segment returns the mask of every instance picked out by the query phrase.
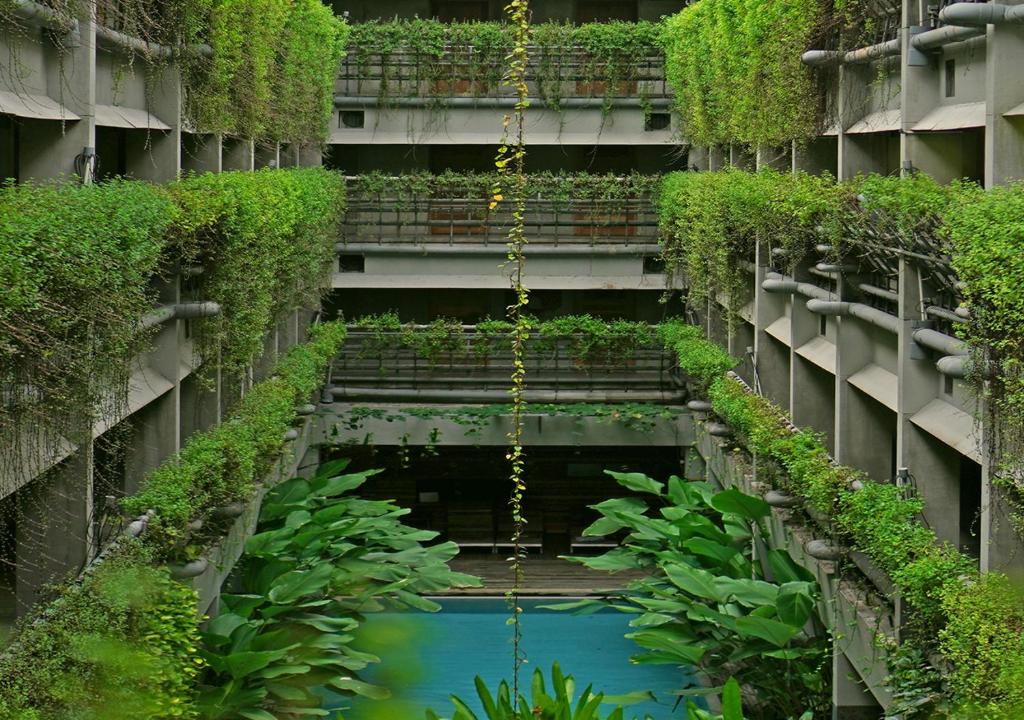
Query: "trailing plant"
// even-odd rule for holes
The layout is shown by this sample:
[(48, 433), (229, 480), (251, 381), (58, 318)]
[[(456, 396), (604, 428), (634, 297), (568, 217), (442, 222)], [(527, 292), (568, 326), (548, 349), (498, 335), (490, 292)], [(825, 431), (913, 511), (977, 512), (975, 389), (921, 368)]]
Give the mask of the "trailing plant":
[(763, 170), (756, 173), (728, 170), (714, 173), (679, 172), (665, 176), (658, 198), (663, 251), (667, 274), (685, 277), (691, 300), (700, 302), (710, 297), (723, 296), (734, 313), (749, 300), (749, 275), (743, 268), (743, 261), (752, 260), (759, 242), (768, 250), (778, 249), (784, 258), (782, 265), (792, 270), (816, 243), (837, 243), (843, 226), (844, 211), (852, 199), (851, 191), (826, 174), (819, 176)]
[(82, 580), (61, 587), (56, 601), (21, 620), (14, 642), (0, 656), (0, 714), (13, 720), (102, 720), (113, 717), (130, 717), (142, 720), (195, 719), (195, 683), (204, 666), (197, 649), (199, 634), (196, 625), (196, 595), (193, 590), (172, 580), (165, 569), (153, 567), (151, 553), (136, 541), (122, 543), (110, 557)]
[[(1024, 647), (1024, 626), (1017, 615), (1024, 606), (1016, 592), (1010, 592), (1007, 578), (998, 572), (979, 576), (976, 561), (937, 541), (934, 532), (918, 523), (922, 502), (895, 485), (874, 482), (858, 470), (834, 464), (819, 437), (807, 431), (794, 431), (778, 408), (725, 375), (711, 384), (710, 395), (714, 412), (735, 429), (743, 445), (755, 456), (775, 463), (784, 470), (780, 479), (783, 489), (806, 499), (809, 507), (827, 516), (839, 539), (869, 557), (892, 580), (910, 610), (902, 641), (916, 644), (920, 654), (940, 650), (952, 661), (950, 707), (954, 708), (950, 717), (971, 717), (960, 713), (981, 713), (978, 717), (1013, 717), (1021, 702), (1005, 685), (997, 692), (990, 687), (994, 678), (1017, 677), (1020, 647)], [(889, 670), (896, 679), (910, 677), (896, 667)], [(981, 624), (977, 618), (993, 618), (991, 623)], [(994, 605), (1014, 609), (993, 610)]]
[(0, 186), (0, 360), (0, 422), (6, 439), (0, 452), (1, 475), (19, 477), (22, 462), (36, 452), (44, 465), (66, 440), (79, 441), (90, 431), (93, 419), (118, 416), (126, 401), (131, 358), (146, 347), (147, 333), (140, 331), (139, 321), (155, 300), (149, 283), (165, 266), (162, 261), (167, 231), (182, 213), (164, 190), (147, 184), (117, 180), (88, 187), (62, 182)]
[(666, 58), (666, 76), (675, 92), (676, 108), (682, 119), (684, 135), (689, 142), (703, 146), (736, 143), (752, 147), (777, 145), (817, 135), (822, 123), (822, 104), (809, 68), (801, 63), (802, 52), (810, 48), (823, 23), (826, 4), (815, 0), (705, 0), (690, 5), (665, 21), (663, 36)]
[(606, 600), (589, 599), (553, 606), (557, 609), (585, 610), (604, 604), (637, 616), (630, 624), (637, 630), (628, 636), (645, 651), (631, 659), (636, 663), (693, 665), (714, 686), (723, 686), (731, 676), (749, 690), (745, 709), (752, 718), (796, 718), (809, 711), (816, 713), (828, 708), (827, 659), (828, 645), (821, 634), (804, 634), (820, 596), (814, 576), (796, 564), (784, 550), (768, 550), (767, 561), (774, 581), (768, 581), (762, 566), (752, 558), (753, 531), (767, 532), (762, 524), (770, 509), (762, 499), (731, 489), (716, 492), (708, 482), (685, 482), (674, 476), (665, 484), (638, 473), (607, 472), (626, 488), (643, 496), (607, 500), (592, 506), (602, 516), (582, 533), (586, 536), (621, 536), (620, 546), (598, 557), (567, 557), (592, 569), (608, 571), (643, 570), (650, 576), (630, 583), (626, 593)]
[(170, 187), (183, 211), (175, 228), (176, 252), (185, 264), (200, 264), (204, 267), (199, 286), (204, 298), (220, 303), (222, 313), (198, 323), (197, 351), (203, 360), (238, 373), (262, 354), (265, 332), (282, 312), (318, 300), (334, 254), (334, 246), (345, 205), (345, 187), (341, 175), (320, 169), (214, 173), (190, 177)]
[[(434, 20), (370, 21), (354, 25), (349, 40), (349, 56), (357, 92), (362, 92), (367, 82), (382, 106), (402, 97), (427, 97), (435, 107), (443, 108), (451, 97), (503, 94), (507, 58), (515, 48), (515, 23), (479, 22), (444, 23)], [(523, 76), (530, 84), (526, 92), (537, 97), (547, 106), (558, 111), (565, 94), (602, 98), (604, 113), (609, 112), (615, 97), (643, 94), (635, 85), (642, 79), (640, 58), (660, 58), (661, 25), (649, 22), (612, 22), (575, 25), (560, 23), (533, 24), (526, 37), (532, 55)], [(412, 63), (412, 73), (400, 69)]]
[(654, 339), (654, 331), (648, 323), (623, 320), (604, 321), (589, 315), (568, 315), (537, 324), (542, 348), (554, 352), (563, 340), (568, 338), (568, 351), (576, 361), (583, 364), (606, 363), (620, 363), (632, 359), (640, 349), (650, 347)]
[(310, 396), (320, 384), (326, 367), (344, 342), (346, 328), (340, 323), (329, 323), (311, 328), (309, 343), (292, 348), (276, 366), (270, 377), (253, 387), (223, 423), (206, 432), (194, 435), (180, 452), (147, 477), (140, 492), (123, 501), (128, 514), (139, 515), (151, 509), (156, 512), (145, 536), (160, 556), (191, 559), (200, 550), (187, 528), (190, 522), (204, 518), (216, 507), (247, 498), (281, 450), (284, 436), (296, 415), (296, 405)]
[[(506, 681), (502, 681), (493, 696), (480, 676), (475, 677), (475, 686), (487, 720), (520, 720), (522, 715), (516, 708), (531, 708), (531, 715), (540, 720), (622, 720), (626, 717), (620, 698), (607, 697), (602, 693), (595, 693), (589, 684), (576, 698), (576, 682), (572, 675), (564, 675), (557, 661), (553, 665), (551, 673), (551, 694), (547, 689), (544, 673), (540, 668), (534, 669), (529, 700), (524, 696), (515, 696)], [(451, 696), (454, 712), (450, 718), (441, 718), (432, 709), (426, 712), (426, 720), (477, 720), (477, 716), (464, 701), (455, 696)], [(600, 705), (621, 704), (606, 715)], [(644, 697), (624, 698), (626, 704), (640, 702)], [(653, 720), (649, 715), (645, 720)]]
[(480, 586), (479, 579), (451, 571), (446, 563), (459, 552), (455, 544), (422, 545), (437, 537), (437, 532), (416, 530), (401, 523), (400, 517), (410, 512), (387, 501), (367, 501), (349, 494), (378, 471), (343, 474), (348, 459), (323, 464), (311, 479), (296, 478), (275, 487), (265, 498), (258, 532), (247, 540), (245, 556), (238, 570), (240, 592), (222, 596), (222, 609), (203, 634), (207, 667), (198, 704), (202, 718), (253, 718), (325, 715), (323, 687), (339, 694), (386, 698), (389, 690), (360, 680), (359, 673), (377, 659), (352, 647), (352, 634), (367, 613), (403, 606), (434, 613), (441, 606), (421, 596), (457, 587)]
[(712, 383), (738, 365), (738, 361), (732, 357), (718, 345), (705, 339), (703, 331), (698, 327), (688, 324), (681, 320), (675, 319), (662, 322), (657, 329), (659, 341), (676, 356), (680, 368), (701, 392), (707, 392)]

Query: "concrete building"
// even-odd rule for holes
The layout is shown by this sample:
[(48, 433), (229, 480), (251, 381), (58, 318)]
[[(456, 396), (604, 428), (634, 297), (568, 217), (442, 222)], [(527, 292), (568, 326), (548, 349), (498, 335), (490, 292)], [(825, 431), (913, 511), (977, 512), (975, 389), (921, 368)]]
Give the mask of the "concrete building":
[[(339, 70), (328, 148), (263, 146), (252, 139), (200, 133), (182, 124), (182, 94), (173, 61), (156, 71), (134, 58), (134, 39), (102, 26), (87, 12), (68, 31), (40, 4), (21, 2), (19, 30), (0, 35), (0, 178), (28, 181), (75, 174), (91, 181), (121, 175), (160, 182), (188, 173), (314, 165), (322, 162), (354, 178), (335, 268), (322, 311), (347, 317), (393, 310), (406, 322), (451, 317), (470, 325), (503, 315), (509, 299), (504, 216), (476, 222), (482, 199), (451, 194), (404, 205), (358, 190), (357, 175), (489, 170), (511, 100), (501, 87), (456, 89), (440, 107), (419, 84), (418, 58), (409, 53), (402, 97), (383, 101), (384, 61), (372, 73), (349, 57)], [(924, 520), (943, 539), (976, 557), (980, 568), (1020, 572), (1019, 542), (990, 488), (978, 407), (956, 363), (957, 288), (947, 258), (927, 247), (915, 254), (884, 247), (855, 273), (814, 257), (789, 278), (780, 276), (766, 247), (749, 259), (748, 298), (731, 324), (720, 301), (685, 309), (743, 363), (738, 375), (791, 414), (793, 423), (823, 432), (837, 461), (863, 470), (876, 480), (912, 484), (925, 501)], [(606, 102), (605, 90), (570, 82), (557, 107), (537, 101), (527, 114), (530, 169), (654, 174), (674, 169), (785, 168), (852, 178), (861, 173), (925, 172), (944, 182), (965, 176), (992, 187), (1024, 176), (1024, 30), (1012, 21), (1023, 4), (941, 3), (891, 0), (879, 44), (845, 53), (809, 52), (806, 63), (837, 68), (838, 83), (832, 90), (839, 123), (814, 140), (782, 148), (688, 147), (680, 136), (660, 58), (643, 58), (642, 76)], [(315, 308), (296, 309), (267, 334), (267, 356), (245, 378), (219, 378), (212, 389), (196, 380), (189, 320), (172, 311), (193, 297), (184, 273), (159, 287), (161, 330), (151, 351), (135, 360), (127, 413), (92, 426), (90, 443), (68, 444), (58, 456), (27, 457), (19, 471), (0, 479), (0, 620), (10, 620), (33, 605), (47, 582), (87, 564), (120, 521), (115, 501), (197, 432), (218, 422), (229, 404), (267, 371), (273, 356), (301, 340)], [(579, 312), (653, 322), (684, 310), (677, 295), (666, 304), (656, 213), (649, 197), (637, 196), (612, 212), (584, 200), (567, 209), (551, 198), (532, 198), (529, 208), (528, 284), (534, 292), (532, 310), (545, 318)], [(478, 436), (468, 438), (457, 422), (370, 416), (353, 425), (346, 420), (357, 405), (397, 414), (407, 406), (504, 403), (507, 366), (497, 362), (481, 373), (449, 362), (439, 374), (398, 356), (387, 379), (360, 363), (353, 345), (337, 360), (315, 424), (296, 449), (306, 466), (318, 458), (319, 446), (374, 438), (373, 445), (471, 449), (505, 444), (506, 420), (494, 417)], [(753, 473), (728, 461), (724, 448), (686, 410), (668, 358), (652, 347), (630, 367), (614, 368), (601, 382), (583, 381), (572, 367), (553, 365), (533, 388), (535, 402), (657, 402), (680, 410), (648, 433), (550, 414), (531, 416), (527, 441), (571, 453), (573, 447), (616, 448), (639, 462), (636, 447), (657, 447), (657, 462), (749, 489)], [(860, 597), (829, 564), (798, 549), (806, 539), (779, 521), (778, 532), (818, 576), (830, 606), (853, 630), (834, 657), (836, 718), (878, 717), (889, 701), (884, 658), (874, 646), (872, 626), (898, 635), (901, 608), (879, 592)], [(336, 2), (334, 8), (354, 21), (432, 16), (447, 21), (499, 18), (501, 0)], [(682, 8), (682, 0), (560, 0), (538, 4), (533, 20), (653, 20)], [(411, 485), (394, 489), (430, 521), (436, 488)], [(579, 458), (553, 458), (554, 472), (583, 472)], [(563, 517), (540, 531), (572, 542)]]

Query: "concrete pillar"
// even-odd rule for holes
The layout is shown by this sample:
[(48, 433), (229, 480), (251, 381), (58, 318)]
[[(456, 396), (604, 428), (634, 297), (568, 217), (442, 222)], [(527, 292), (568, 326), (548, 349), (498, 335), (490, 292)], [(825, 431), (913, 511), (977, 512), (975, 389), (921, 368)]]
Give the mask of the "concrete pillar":
[(986, 53), (987, 61), (986, 89), (987, 113), (985, 132), (985, 187), (991, 187), (1024, 178), (1024, 117), (1007, 118), (1002, 115), (1024, 100), (1024, 73), (1020, 72), (1024, 64), (1024, 35), (1016, 25), (990, 26), (988, 28)]
[(222, 141), (222, 171), (254, 171), (254, 142), (250, 139), (224, 137)]
[[(835, 380), (832, 374), (798, 354), (797, 350), (820, 335), (821, 317), (807, 310), (805, 297), (794, 295), (791, 312), (792, 350), (790, 361), (790, 393), (789, 406), (793, 422), (799, 426), (809, 426), (825, 434), (825, 443), (831, 453), (834, 449), (835, 391)], [(809, 282), (814, 281), (813, 276), (805, 275), (802, 279)]]
[(833, 688), (832, 695), (833, 709), (832, 716), (833, 720), (879, 720), (883, 715), (882, 709), (860, 680), (852, 664), (836, 644), (833, 651)]
[(157, 182), (166, 182), (176, 179), (180, 172), (182, 156), (181, 152), (182, 146), (181, 137), (182, 95), (180, 73), (175, 65), (168, 65), (160, 69), (146, 68), (145, 73), (153, 76), (146, 79), (149, 90), (146, 101), (150, 112), (171, 126), (170, 131), (129, 131), (126, 135), (128, 166), (128, 173), (135, 178)]
[(183, 133), (182, 138), (181, 168), (183, 174), (188, 173), (201, 174), (207, 172), (220, 172), (222, 168), (222, 136), (218, 134), (205, 134)]
[(715, 171), (723, 169), (729, 162), (729, 148), (721, 146), (714, 146), (708, 149), (708, 165), (707, 169), (711, 171)]
[(77, 574), (89, 559), (93, 543), (92, 530), (93, 502), (92, 492), (92, 442), (81, 445), (75, 454), (19, 490), (17, 494), (16, 561), (15, 575), (17, 614), (22, 616), (42, 597), (45, 586)]
[(915, 482), (917, 491), (926, 503), (924, 515), (930, 527), (934, 529), (940, 541), (948, 541), (956, 546), (959, 542), (959, 454), (913, 424), (911, 418), (936, 397), (937, 389), (933, 359), (919, 348), (912, 338), (912, 332), (921, 322), (921, 288), (919, 274), (914, 266), (905, 260), (900, 260), (899, 296), (900, 331), (898, 338), (898, 360), (897, 467), (908, 469)]

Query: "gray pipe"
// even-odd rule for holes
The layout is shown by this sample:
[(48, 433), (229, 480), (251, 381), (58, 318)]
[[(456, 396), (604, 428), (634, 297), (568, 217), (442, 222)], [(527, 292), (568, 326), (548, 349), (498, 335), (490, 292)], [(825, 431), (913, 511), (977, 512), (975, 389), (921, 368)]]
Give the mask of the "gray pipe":
[[(390, 243), (336, 243), (335, 250), (339, 253), (363, 253), (379, 255), (400, 255), (405, 254), (426, 255), (505, 255), (507, 251), (506, 246), (496, 242), (486, 246), (482, 245), (476, 246), (450, 245), (446, 243), (416, 243), (411, 240), (407, 244), (400, 246)], [(526, 255), (592, 255), (630, 256), (650, 254), (655, 255), (660, 254), (661, 247), (654, 244), (621, 245), (609, 244), (582, 245), (578, 244), (542, 245), (533, 240), (525, 249)]]
[(800, 57), (803, 64), (813, 67), (825, 67), (837, 65), (842, 62), (843, 56), (842, 52), (831, 50), (808, 50)]
[(101, 41), (108, 45), (112, 45), (118, 48), (164, 59), (170, 59), (173, 53), (172, 49), (168, 46), (150, 42), (97, 24), (96, 29), (97, 41)]
[(859, 303), (840, 301), (828, 301), (817, 299), (807, 300), (806, 306), (812, 313), (834, 316), (849, 316), (856, 317), (893, 334), (897, 334), (900, 322), (897, 317), (867, 305)]
[(77, 47), (80, 43), (81, 38), (79, 22), (76, 18), (66, 19), (52, 9), (32, 0), (13, 0), (14, 4), (13, 13), (24, 20), (35, 23), (52, 30), (59, 31), (67, 31), (72, 45)]
[(839, 264), (819, 263), (814, 267), (821, 272), (833, 274), (840, 274), (853, 271), (857, 268), (853, 267), (855, 266)]
[(912, 338), (917, 344), (945, 355), (965, 356), (969, 354), (968, 346), (964, 341), (929, 328), (918, 328), (912, 332)]
[(762, 289), (769, 293), (790, 294), (799, 294), (806, 297), (824, 300), (834, 300), (834, 295), (828, 291), (809, 283), (798, 282), (784, 277), (776, 273), (770, 273), (762, 283)]
[(954, 26), (950, 25), (927, 31), (914, 36), (911, 41), (914, 48), (923, 52), (939, 49), (946, 45), (967, 40), (984, 35), (987, 31), (983, 28)]
[(142, 328), (150, 328), (174, 319), (189, 319), (219, 315), (222, 309), (218, 303), (210, 301), (193, 302), (165, 305), (143, 316), (141, 323)]
[[(327, 389), (332, 401), (344, 401), (353, 399), (368, 400), (396, 400), (428, 402), (499, 402), (503, 403), (508, 402), (508, 391), (503, 389), (491, 391), (481, 390), (455, 390), (414, 388), (406, 389), (380, 388), (348, 388), (340, 386), (333, 386)], [(643, 392), (609, 391), (599, 391), (526, 390), (525, 399), (530, 402), (649, 402), (678, 401), (679, 393), (665, 391)]]
[(899, 297), (898, 293), (888, 290), (866, 283), (861, 283), (856, 287), (866, 294), (881, 298), (891, 302), (899, 302)]
[(939, 16), (940, 20), (949, 25), (972, 27), (984, 27), (989, 24), (997, 25), (1012, 23), (1024, 23), (1024, 6), (1020, 5), (1013, 6), (991, 3), (976, 3), (958, 2), (941, 9)]
[(968, 321), (968, 318), (963, 317), (957, 313), (938, 306), (928, 306), (925, 310), (925, 314), (956, 323), (964, 323)]
[(967, 373), (967, 363), (970, 357), (961, 355), (952, 355), (940, 358), (936, 363), (936, 367), (939, 372), (944, 375), (955, 378), (964, 378)]
[[(444, 99), (444, 106), (452, 108), (505, 109), (516, 107), (517, 99), (512, 97), (454, 97)], [(620, 107), (666, 109), (671, 107), (672, 100), (665, 98), (651, 98), (644, 102), (639, 98), (612, 98), (610, 102), (613, 107)], [(335, 95), (333, 105), (337, 108), (376, 108), (380, 103), (377, 97), (355, 97)], [(563, 108), (588, 108), (601, 107), (605, 101), (601, 96), (593, 98), (564, 98), (559, 101), (559, 106)], [(436, 100), (430, 98), (412, 97), (390, 98), (387, 105), (402, 107), (426, 107), (436, 104)]]
[(833, 246), (830, 244), (826, 244), (822, 243), (815, 245), (815, 250), (820, 253), (825, 254), (829, 253), (833, 251)]
[(852, 64), (869, 63), (879, 59), (901, 55), (901, 40), (897, 38), (885, 42), (849, 51), (844, 54), (843, 59), (843, 63)]

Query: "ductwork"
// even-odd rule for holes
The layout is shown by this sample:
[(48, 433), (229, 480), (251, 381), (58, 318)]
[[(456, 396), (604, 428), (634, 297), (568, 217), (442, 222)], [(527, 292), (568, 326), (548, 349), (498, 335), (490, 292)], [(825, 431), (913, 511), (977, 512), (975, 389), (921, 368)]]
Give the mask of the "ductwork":
[(810, 50), (803, 53), (801, 60), (803, 64), (813, 67), (825, 67), (837, 65), (841, 63), (844, 55), (839, 51), (827, 50)]
[(834, 295), (828, 291), (809, 283), (805, 283), (786, 278), (776, 273), (770, 273), (762, 283), (762, 289), (769, 293), (790, 294), (799, 294), (809, 298), (814, 298), (822, 300), (834, 300)]
[(817, 314), (836, 316), (849, 316), (856, 317), (893, 334), (897, 334), (900, 322), (897, 317), (867, 305), (859, 303), (829, 300), (811, 299), (806, 302), (807, 309)]
[(843, 58), (843, 63), (852, 64), (869, 63), (884, 58), (898, 56), (901, 54), (901, 38), (896, 38), (889, 41), (846, 52)]
[(954, 355), (940, 358), (936, 363), (936, 367), (939, 372), (944, 375), (955, 378), (964, 378), (967, 373), (967, 363), (970, 357), (961, 355)]
[(97, 24), (96, 29), (97, 40), (116, 47), (145, 55), (162, 59), (170, 59), (173, 53), (172, 49), (168, 46), (150, 42)]
[(898, 303), (899, 299), (898, 293), (866, 283), (860, 283), (857, 287), (862, 292), (869, 295), (883, 299), (890, 302)]
[(71, 44), (77, 46), (80, 42), (80, 27), (77, 19), (68, 20), (52, 9), (33, 0), (13, 0), (13, 14), (21, 19), (38, 24), (49, 29), (59, 31), (67, 31), (71, 40)]
[(142, 318), (141, 325), (144, 329), (177, 319), (189, 319), (214, 316), (220, 314), (222, 309), (218, 302), (207, 301), (164, 305), (149, 313)]
[(1024, 23), (1024, 5), (1011, 6), (993, 3), (974, 3), (960, 2), (948, 6), (941, 10), (939, 14), (940, 20), (949, 25), (973, 27), (984, 27), (989, 24), (996, 25), (1014, 23)]
[(967, 40), (984, 35), (986, 31), (984, 27), (967, 27), (948, 25), (921, 33), (913, 37), (911, 41), (913, 48), (923, 52), (939, 49), (946, 45)]
[(929, 328), (918, 328), (912, 332), (912, 338), (917, 344), (945, 355), (965, 356), (969, 354), (969, 349), (964, 341)]

